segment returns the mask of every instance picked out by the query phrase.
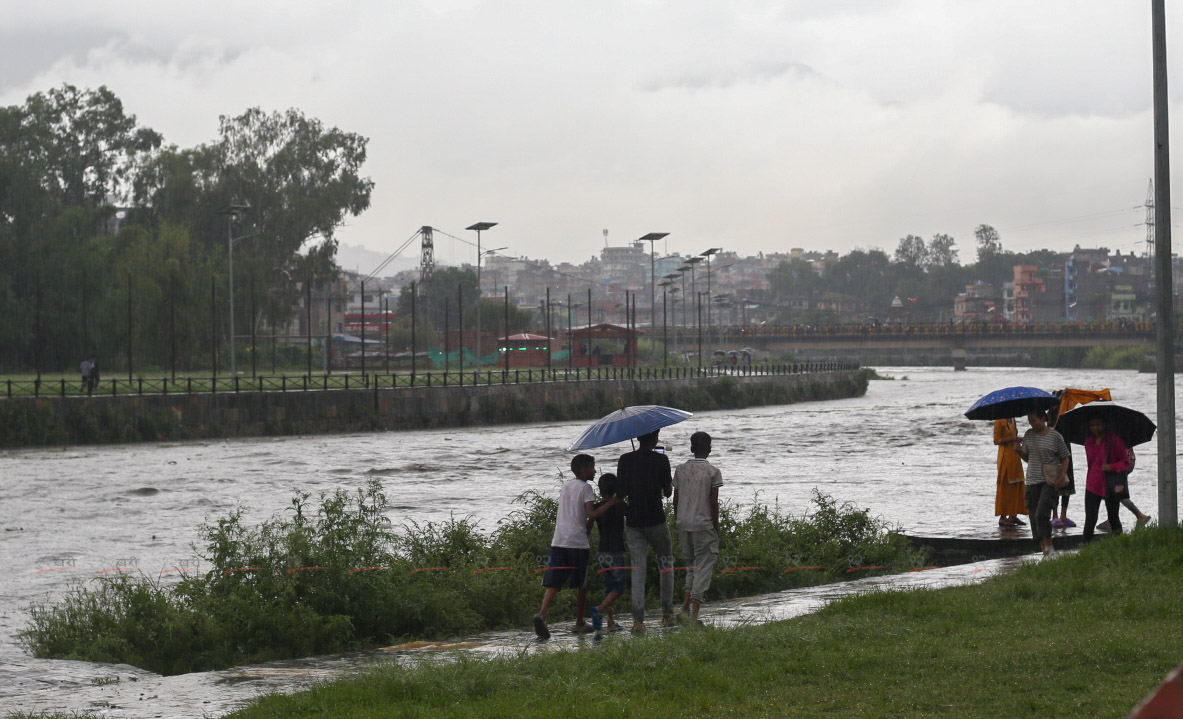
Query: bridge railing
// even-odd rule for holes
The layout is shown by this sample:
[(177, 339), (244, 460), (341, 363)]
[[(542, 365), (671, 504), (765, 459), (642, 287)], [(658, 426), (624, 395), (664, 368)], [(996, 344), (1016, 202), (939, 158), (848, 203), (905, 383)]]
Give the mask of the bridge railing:
[(512, 385), (548, 382), (673, 380), (706, 377), (738, 377), (800, 374), (858, 370), (859, 363), (822, 361), (779, 364), (760, 363), (746, 366), (661, 367), (535, 368), (457, 371), (430, 371), (426, 372), (258, 376), (206, 377), (158, 377), (112, 378), (101, 380), (96, 387), (88, 388), (79, 380), (2, 380), (6, 398), (58, 396), (62, 397), (171, 395), (348, 390), (385, 390), (424, 387)]
[[(795, 338), (832, 337), (836, 338), (922, 336), (1012, 336), (1093, 334), (1148, 335), (1154, 332), (1154, 322), (1094, 322), (1089, 323), (961, 323), (895, 324), (793, 325), (725, 328), (725, 337), (732, 342), (744, 338), (764, 339), (769, 338)], [(697, 336), (697, 328), (678, 328), (678, 338), (692, 338)]]

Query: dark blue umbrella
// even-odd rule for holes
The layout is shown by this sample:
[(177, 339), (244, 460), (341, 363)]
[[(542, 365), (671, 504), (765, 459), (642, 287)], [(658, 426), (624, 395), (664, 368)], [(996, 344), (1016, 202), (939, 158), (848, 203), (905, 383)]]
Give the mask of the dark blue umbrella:
[(567, 451), (575, 451), (596, 448), (614, 444), (635, 438), (673, 424), (679, 423), (692, 416), (690, 412), (663, 406), (648, 405), (625, 407), (611, 413), (592, 424)]
[(1008, 419), (1023, 416), (1032, 412), (1050, 409), (1058, 405), (1059, 399), (1044, 390), (1030, 387), (1016, 386), (993, 391), (976, 401), (964, 415), (970, 420), (989, 420)]

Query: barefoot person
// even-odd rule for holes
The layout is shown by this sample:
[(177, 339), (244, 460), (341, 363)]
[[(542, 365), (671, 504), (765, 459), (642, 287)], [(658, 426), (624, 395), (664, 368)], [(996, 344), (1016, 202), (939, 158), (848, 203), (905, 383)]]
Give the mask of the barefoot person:
[[(1051, 555), (1053, 550), (1051, 516), (1058, 502), (1058, 490), (1067, 485), (1066, 473), (1070, 457), (1067, 446), (1062, 436), (1048, 425), (1046, 412), (1041, 411), (1029, 413), (1027, 418), (1031, 428), (1026, 432), (1018, 449), (1021, 458), (1027, 462), (1025, 499), (1031, 521), (1032, 536), (1037, 541), (1045, 556)], [(1059, 465), (1055, 487), (1046, 481), (1043, 466)]]
[[(601, 631), (605, 617), (608, 631), (620, 629), (615, 620), (613, 605), (626, 590), (625, 540), (624, 535), (625, 521), (624, 506), (616, 503), (594, 520), (598, 530), (598, 556), (600, 571), (605, 591), (605, 597), (601, 604), (590, 608), (593, 628), (596, 632)], [(594, 506), (597, 510), (617, 497), (617, 477), (611, 473), (603, 473), (598, 483), (602, 501)]]
[(719, 551), (718, 521), (719, 513), (718, 492), (723, 483), (720, 471), (708, 461), (712, 448), (712, 438), (708, 433), (700, 431), (692, 434), (690, 440), (693, 458), (679, 466), (674, 473), (674, 505), (681, 549), (687, 566), (682, 612), (688, 613), (692, 621), (697, 620), (700, 609), (710, 585)]
[(995, 511), (999, 526), (1021, 526), (1025, 524), (1017, 515), (1027, 515), (1024, 493), (1024, 473), (1021, 459), (1017, 450), (1020, 440), (1015, 419), (1001, 419), (994, 422), (994, 444), (998, 446)]
[(566, 585), (577, 590), (576, 631), (591, 631), (584, 621), (587, 594), (586, 573), (590, 550), (588, 535), (590, 530), (589, 521), (610, 510), (619, 500), (613, 497), (598, 508), (594, 506), (594, 492), (589, 483), (595, 476), (595, 461), (590, 455), (580, 454), (571, 459), (571, 470), (575, 477), (564, 484), (560, 494), (558, 511), (546, 569), (542, 583), (545, 589), (540, 611), (533, 618), (533, 627), (539, 639), (548, 639), (550, 634), (547, 624), (548, 611), (558, 591)]

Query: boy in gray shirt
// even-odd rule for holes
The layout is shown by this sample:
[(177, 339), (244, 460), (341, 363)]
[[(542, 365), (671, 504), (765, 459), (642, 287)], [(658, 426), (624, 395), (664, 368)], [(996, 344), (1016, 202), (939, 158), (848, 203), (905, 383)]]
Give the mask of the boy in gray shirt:
[(700, 431), (691, 435), (691, 448), (694, 458), (679, 466), (674, 473), (674, 504), (679, 541), (687, 566), (682, 613), (689, 613), (692, 620), (696, 620), (706, 592), (710, 585), (719, 550), (718, 525), (718, 489), (723, 483), (720, 471), (707, 461), (712, 449), (712, 441), (709, 434)]

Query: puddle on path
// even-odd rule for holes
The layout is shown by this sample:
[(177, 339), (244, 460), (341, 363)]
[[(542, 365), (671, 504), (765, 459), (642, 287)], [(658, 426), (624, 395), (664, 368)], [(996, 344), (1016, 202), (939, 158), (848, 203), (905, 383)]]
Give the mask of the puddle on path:
[[(262, 694), (298, 692), (316, 683), (341, 677), (356, 669), (391, 662), (409, 665), (424, 661), (446, 661), (462, 652), (474, 656), (492, 657), (530, 652), (594, 648), (599, 642), (590, 635), (564, 631), (570, 627), (555, 622), (549, 642), (538, 642), (528, 630), (491, 632), (453, 642), (435, 641), (412, 642), (372, 651), (236, 667), (227, 670), (164, 677), (126, 665), (108, 665), (74, 661), (27, 659), (0, 665), (0, 703), (7, 712), (90, 713), (114, 719), (186, 719), (223, 716)], [(703, 608), (702, 619), (710, 625), (728, 627), (781, 620), (815, 611), (830, 601), (855, 594), (888, 589), (936, 588), (969, 584), (1015, 569), (1022, 561), (1036, 561), (1034, 557), (1003, 559), (804, 588), (715, 603)], [(611, 633), (602, 641), (629, 641), (628, 632)], [(678, 631), (653, 628), (650, 633)]]

